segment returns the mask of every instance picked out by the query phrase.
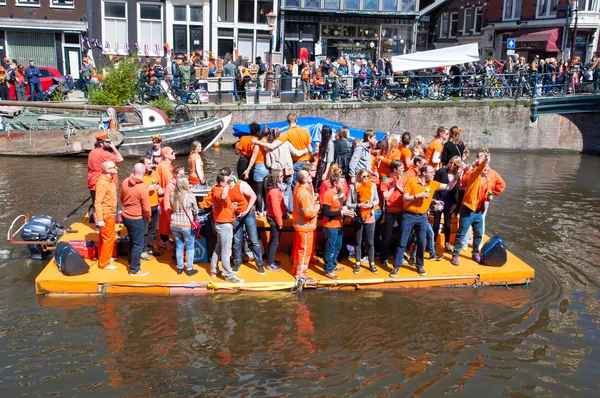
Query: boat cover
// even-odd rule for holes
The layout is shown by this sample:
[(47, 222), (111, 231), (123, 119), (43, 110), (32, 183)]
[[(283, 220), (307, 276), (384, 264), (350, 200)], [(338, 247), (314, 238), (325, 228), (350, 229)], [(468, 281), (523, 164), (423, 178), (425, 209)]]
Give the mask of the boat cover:
[(6, 118), (6, 124), (13, 130), (64, 130), (69, 127), (72, 127), (79, 130), (97, 130), (99, 127), (100, 117), (86, 115), (79, 116), (66, 114), (54, 115), (36, 112), (25, 109), (19, 116), (12, 118)]
[[(362, 140), (364, 135), (365, 130), (363, 129), (349, 127), (345, 124), (332, 121), (323, 118), (307, 117), (299, 117), (297, 121), (297, 125), (308, 130), (311, 136), (313, 143), (321, 141), (321, 135), (320, 133), (323, 126), (328, 126), (332, 128), (334, 132), (345, 126), (349, 128), (351, 139), (358, 138)], [(247, 124), (235, 124), (232, 127), (234, 131), (233, 135), (238, 138), (250, 134), (249, 125)], [(264, 126), (268, 126), (270, 128), (279, 128), (282, 133), (290, 129), (286, 120), (283, 121), (260, 124), (261, 130)], [(376, 132), (377, 138), (379, 140), (383, 139), (386, 134), (385, 132)]]

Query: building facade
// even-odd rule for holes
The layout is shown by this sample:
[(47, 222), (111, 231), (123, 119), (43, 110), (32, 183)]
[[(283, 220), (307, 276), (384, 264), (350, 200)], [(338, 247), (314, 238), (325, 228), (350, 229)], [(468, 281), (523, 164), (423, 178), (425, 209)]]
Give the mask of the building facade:
[(0, 56), (15, 59), (26, 65), (31, 58), (40, 66), (54, 67), (64, 74), (69, 73), (78, 79), (80, 63), (80, 46), (82, 34), (88, 30), (88, 5), (86, 0), (0, 0)]

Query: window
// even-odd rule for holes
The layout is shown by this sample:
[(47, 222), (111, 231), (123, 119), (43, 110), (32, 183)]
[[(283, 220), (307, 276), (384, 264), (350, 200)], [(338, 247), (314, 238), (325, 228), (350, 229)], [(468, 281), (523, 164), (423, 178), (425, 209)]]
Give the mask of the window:
[(558, 0), (539, 0), (537, 4), (537, 18), (544, 18), (556, 16)]
[(405, 12), (415, 12), (416, 8), (416, 0), (401, 0), (401, 7), (400, 11)]
[(482, 7), (475, 7), (475, 17), (474, 21), (473, 34), (480, 34), (481, 32), (484, 20), (483, 17)]
[(383, 5), (382, 10), (387, 11), (396, 11), (397, 9), (397, 0), (383, 0)]
[(47, 77), (51, 77), (51, 75), (50, 71), (46, 69), (41, 68), (39, 69), (40, 73), (40, 77), (42, 78)]
[(363, 9), (366, 10), (378, 10), (379, 2), (378, 0), (362, 0), (364, 1), (364, 5)]
[(508, 20), (519, 19), (521, 16), (522, 0), (505, 0), (504, 5), (504, 20)]
[(73, 8), (74, 4), (74, 0), (51, 0), (51, 7), (56, 7)]
[(234, 22), (234, 0), (218, 0), (218, 22)]
[(321, 6), (321, 1), (319, 0), (304, 0), (305, 2), (305, 7), (308, 8), (320, 8)]
[(238, 0), (238, 22), (254, 23), (255, 15), (255, 4), (254, 0)]
[(325, 7), (323, 8), (328, 9), (339, 9), (340, 7), (340, 0), (325, 0), (324, 3)]
[(464, 12), (463, 29), (463, 35), (469, 35), (471, 34), (471, 30), (473, 23), (473, 8), (465, 8)]
[(202, 7), (189, 6), (189, 10), (190, 18), (190, 22), (203, 22)]
[(240, 29), (238, 31), (238, 44), (237, 48), (240, 55), (247, 56), (253, 60), (254, 58), (253, 52), (254, 30)]
[(258, 14), (257, 23), (262, 24), (267, 24), (268, 20), (266, 16), (269, 12), (273, 11), (273, 1), (271, 0), (258, 0), (257, 3)]
[(156, 4), (139, 4), (139, 23), (138, 38), (140, 47), (144, 52), (148, 51), (148, 53), (158, 55), (162, 54), (163, 43), (162, 10), (162, 5)]
[(103, 39), (104, 43), (101, 43), (103, 48), (105, 43), (108, 42), (112, 48), (107, 51), (109, 52), (113, 52), (113, 45), (118, 42), (124, 43), (128, 42), (128, 33), (127, 14), (126, 7), (127, 3), (121, 2), (112, 2), (104, 1), (104, 14), (103, 18), (104, 22), (103, 31)]
[(447, 37), (448, 29), (448, 20), (449, 16), (448, 13), (443, 13), (441, 16), (439, 24), (440, 28), (439, 29), (439, 38), (443, 38)]
[(458, 29), (458, 13), (456, 12), (452, 12), (454, 13), (450, 13), (450, 28), (448, 36), (452, 38), (456, 37)]
[(285, 0), (285, 6), (288, 7), (300, 7), (300, 0)]
[(358, 10), (359, 8), (359, 0), (344, 0), (344, 9), (349, 10)]
[(598, 11), (598, 0), (585, 0), (585, 8), (583, 8), (587, 11)]
[(187, 7), (185, 6), (175, 6), (173, 7), (174, 11), (174, 21), (186, 22), (187, 21), (187, 17), (186, 13), (187, 11)]
[(38, 0), (16, 0), (16, 5), (21, 6), (26, 6), (39, 7), (40, 5), (40, 1)]

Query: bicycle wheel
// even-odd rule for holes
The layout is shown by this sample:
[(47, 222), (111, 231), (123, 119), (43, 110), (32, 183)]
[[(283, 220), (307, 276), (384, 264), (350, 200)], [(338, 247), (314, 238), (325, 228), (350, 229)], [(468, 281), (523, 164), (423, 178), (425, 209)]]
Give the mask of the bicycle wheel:
[(357, 97), (360, 101), (365, 102), (369, 102), (371, 98), (374, 93), (374, 91), (372, 87), (368, 85), (364, 85), (358, 90)]
[(504, 94), (504, 87), (503, 87), (499, 84), (491, 84), (484, 88), (484, 93), (486, 97), (495, 98), (500, 98), (505, 95)]
[(438, 100), (443, 98), (443, 91), (440, 91), (440, 89), (443, 90), (443, 86), (441, 84), (437, 83), (430, 83), (427, 89), (427, 97), (433, 100)]
[(409, 100), (416, 100), (419, 96), (419, 92), (420, 90), (418, 85), (414, 81), (407, 86), (406, 93), (406, 99)]
[(200, 103), (200, 99), (198, 94), (194, 92), (189, 92), (187, 93), (188, 97), (187, 96), (188, 103), (194, 104), (198, 104)]

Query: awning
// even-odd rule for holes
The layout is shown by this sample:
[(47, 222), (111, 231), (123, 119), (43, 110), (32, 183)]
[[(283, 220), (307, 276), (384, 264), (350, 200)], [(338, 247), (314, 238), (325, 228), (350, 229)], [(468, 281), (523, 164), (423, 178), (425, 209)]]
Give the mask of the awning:
[(469, 44), (414, 53), (392, 57), (392, 68), (394, 72), (406, 71), (431, 68), (446, 66), (475, 61), (479, 61), (478, 43)]
[(88, 30), (88, 23), (85, 21), (75, 21), (53, 20), (34, 19), (12, 18), (0, 18), (0, 28), (5, 28), (8, 30), (25, 30), (27, 31), (36, 30), (78, 32), (84, 32)]
[(553, 29), (540, 30), (536, 31), (531, 29), (527, 30), (520, 30), (515, 33), (516, 43), (516, 50), (523, 50), (545, 52), (560, 52), (558, 43), (559, 35), (559, 28), (551, 28)]

